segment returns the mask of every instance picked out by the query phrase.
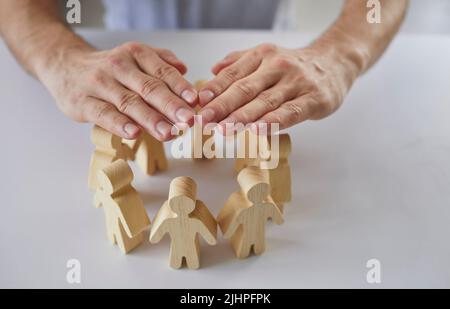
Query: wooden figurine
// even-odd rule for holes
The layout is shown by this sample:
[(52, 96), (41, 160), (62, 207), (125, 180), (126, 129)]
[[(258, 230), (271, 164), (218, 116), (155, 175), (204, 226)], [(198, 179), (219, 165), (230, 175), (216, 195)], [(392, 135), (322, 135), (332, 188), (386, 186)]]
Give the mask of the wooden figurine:
[(91, 135), (91, 140), (95, 146), (95, 150), (91, 158), (89, 172), (88, 185), (90, 189), (96, 189), (98, 184), (97, 179), (97, 172), (120, 158), (124, 159), (128, 156), (126, 147), (122, 143), (121, 138), (98, 126), (94, 126)]
[[(214, 155), (212, 154), (208, 156), (204, 154), (204, 148), (206, 144), (207, 149), (211, 149), (213, 152), (215, 148), (214, 141), (214, 135), (213, 130), (208, 130), (212, 133), (207, 133), (203, 124), (204, 123), (198, 123), (196, 122), (192, 128), (191, 135), (192, 141), (192, 159), (213, 159)], [(207, 81), (205, 80), (199, 80), (193, 85), (198, 91), (204, 86)], [(193, 109), (197, 112), (202, 108), (198, 105)]]
[[(259, 166), (263, 169), (267, 169), (269, 173), (269, 178), (271, 189), (271, 196), (278, 207), (283, 214), (284, 204), (291, 201), (291, 172), (289, 163), (288, 158), (291, 152), (291, 142), (290, 138), (288, 134), (281, 134), (276, 137), (279, 138), (279, 151), (276, 153), (271, 153), (271, 158), (276, 155), (278, 160), (278, 165), (274, 168), (268, 168), (266, 165), (267, 161), (261, 161)], [(270, 146), (272, 138), (270, 135), (268, 139)]]
[(144, 230), (150, 226), (150, 221), (145, 210), (143, 202), (138, 193), (132, 186), (133, 174), (131, 169), (124, 159), (119, 159), (97, 173), (98, 181), (99, 185), (95, 195), (95, 203), (96, 207), (103, 207), (106, 219), (107, 235), (112, 244), (117, 244), (123, 253), (127, 253), (143, 242), (144, 238)]
[(241, 259), (248, 257), (252, 250), (257, 255), (262, 254), (265, 250), (265, 227), (266, 221), (270, 218), (277, 224), (283, 224), (283, 217), (280, 211), (270, 196), (270, 187), (267, 172), (255, 166), (243, 168), (237, 177), (241, 190), (232, 194), (219, 214), (217, 220), (225, 238), (230, 239), (235, 252), (236, 256)]
[(163, 143), (159, 141), (151, 135), (143, 130), (139, 137), (135, 140), (125, 141), (124, 142), (128, 147), (130, 149), (128, 159), (134, 160), (142, 171), (148, 175), (152, 175), (159, 171), (163, 171), (168, 168), (168, 164), (167, 159), (165, 155), (164, 147)]
[(202, 236), (209, 245), (216, 245), (217, 229), (217, 223), (215, 219), (204, 204), (200, 200), (196, 200), (196, 184), (190, 177), (178, 177), (173, 179), (170, 185), (169, 197), (158, 212), (154, 220), (150, 236), (150, 242), (155, 243), (160, 241), (166, 233), (171, 237), (170, 257), (170, 266), (174, 268), (181, 268), (184, 257), (187, 267), (191, 269), (198, 269), (200, 264), (199, 259), (200, 249), (198, 233)]

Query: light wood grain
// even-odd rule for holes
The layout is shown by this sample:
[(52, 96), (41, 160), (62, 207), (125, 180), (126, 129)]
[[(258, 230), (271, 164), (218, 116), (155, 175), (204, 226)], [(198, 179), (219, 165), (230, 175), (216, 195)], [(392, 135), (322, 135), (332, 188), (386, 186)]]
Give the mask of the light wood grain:
[(91, 139), (94, 145), (95, 145), (95, 149), (90, 162), (88, 181), (88, 185), (90, 189), (96, 189), (98, 184), (97, 177), (97, 172), (120, 158), (125, 159), (129, 156), (127, 147), (123, 144), (121, 138), (98, 126), (94, 126), (91, 133)]
[(265, 250), (266, 245), (265, 234), (265, 225), (267, 220), (271, 219), (278, 224), (283, 224), (283, 219), (282, 214), (270, 196), (270, 187), (267, 172), (255, 166), (251, 166), (242, 169), (238, 176), (238, 180), (241, 190), (232, 194), (227, 201), (218, 216), (217, 220), (225, 238), (230, 240), (235, 252), (236, 256), (241, 259), (248, 257), (252, 250), (257, 255), (262, 254)]
[(200, 267), (200, 252), (199, 235), (203, 237), (209, 245), (215, 245), (217, 236), (217, 223), (214, 217), (207, 208), (201, 201), (196, 199), (196, 184), (190, 177), (177, 177), (171, 181), (170, 188), (169, 197), (158, 212), (156, 216), (151, 230), (150, 239), (151, 243), (157, 243), (167, 234), (171, 237), (170, 256), (170, 266), (174, 268), (180, 268), (183, 263), (184, 258), (189, 269), (196, 269)]
[(168, 166), (168, 162), (165, 154), (164, 147), (163, 143), (159, 141), (144, 130), (139, 137), (135, 140), (123, 141), (128, 146), (130, 155), (129, 153), (128, 160), (134, 160), (139, 167), (145, 174), (149, 175), (153, 175), (157, 172), (167, 170)]
[(98, 181), (98, 187), (95, 196), (95, 203), (96, 207), (103, 207), (105, 214), (108, 239), (114, 244), (117, 244), (123, 253), (127, 253), (139, 245), (144, 239), (143, 231), (150, 226), (150, 221), (148, 217), (142, 200), (138, 193), (132, 186), (133, 174), (130, 168), (124, 159), (119, 159), (97, 173)]

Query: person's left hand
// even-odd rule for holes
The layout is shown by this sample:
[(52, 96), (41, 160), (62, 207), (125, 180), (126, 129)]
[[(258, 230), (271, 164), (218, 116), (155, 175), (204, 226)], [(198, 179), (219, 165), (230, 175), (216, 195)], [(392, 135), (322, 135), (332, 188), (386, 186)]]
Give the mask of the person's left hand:
[(213, 67), (212, 72), (217, 76), (212, 80), (206, 83), (199, 92), (199, 103), (203, 107), (200, 113), (204, 123), (218, 122), (223, 131), (226, 123), (265, 123), (269, 124), (278, 123), (281, 130), (308, 119), (320, 119), (329, 115), (338, 109), (356, 77), (359, 73), (357, 64), (340, 55), (336, 48), (317, 46), (300, 49), (288, 49), (269, 44), (263, 44), (251, 49), (232, 53)]

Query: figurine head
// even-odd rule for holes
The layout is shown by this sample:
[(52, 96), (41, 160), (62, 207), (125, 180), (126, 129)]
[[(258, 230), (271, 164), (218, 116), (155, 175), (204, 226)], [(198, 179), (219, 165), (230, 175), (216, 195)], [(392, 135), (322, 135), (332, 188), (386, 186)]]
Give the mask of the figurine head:
[(238, 181), (240, 185), (242, 192), (246, 195), (247, 199), (256, 204), (261, 202), (268, 197), (270, 193), (271, 188), (270, 190), (268, 171), (255, 166), (251, 166), (243, 169), (241, 171), (238, 175)]
[(197, 188), (196, 184), (192, 178), (186, 177), (178, 177), (173, 179), (170, 185), (169, 198), (169, 205), (172, 211), (179, 215), (186, 215), (190, 213), (195, 209), (196, 199), (196, 192)]
[(133, 179), (133, 175), (132, 171), (127, 162), (120, 158), (105, 168), (98, 171), (97, 175), (99, 187), (99, 189), (103, 191), (108, 194), (112, 194), (129, 185)]

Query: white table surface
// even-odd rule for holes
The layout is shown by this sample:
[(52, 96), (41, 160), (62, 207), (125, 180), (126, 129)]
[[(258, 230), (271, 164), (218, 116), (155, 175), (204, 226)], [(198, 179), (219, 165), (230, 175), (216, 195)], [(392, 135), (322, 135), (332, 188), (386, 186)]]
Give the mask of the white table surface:
[[(103, 211), (92, 206), (92, 193), (87, 190), (87, 170), (93, 147), (90, 142), (90, 126), (72, 123), (58, 111), (44, 87), (23, 72), (4, 46), (0, 43), (0, 99), (2, 106), (0, 129), (2, 133), (1, 162), (0, 287), (33, 287), (84, 288), (103, 287), (176, 288), (298, 288), (349, 287), (450, 287), (450, 36), (402, 36), (397, 38), (387, 53), (374, 69), (357, 82), (342, 108), (332, 117), (322, 121), (305, 123), (289, 130), (294, 143), (291, 158), (293, 181), (293, 200), (286, 208), (285, 225), (279, 226), (268, 222), (267, 249), (264, 255), (241, 261), (234, 258), (231, 248), (221, 235), (217, 246), (202, 245), (201, 270), (173, 270), (168, 267), (169, 243), (167, 239), (156, 246), (148, 243), (126, 256), (108, 242), (105, 233)], [(245, 48), (266, 41), (293, 47), (305, 45), (313, 36), (290, 33), (249, 32), (113, 33), (86, 31), (82, 34), (96, 45), (105, 48), (130, 40), (138, 40), (174, 50), (188, 64), (190, 80), (210, 77), (210, 66), (231, 50)], [(143, 197), (151, 219), (167, 196), (170, 179), (181, 175), (191, 176), (198, 182), (199, 196), (216, 216), (229, 195), (238, 187), (232, 168), (233, 160), (195, 163), (190, 160), (170, 160), (170, 168), (166, 173), (147, 178), (133, 165), (136, 176), (134, 184)], [(81, 262), (81, 285), (71, 285), (66, 282), (66, 261), (73, 257)], [(380, 259), (382, 284), (368, 285), (366, 262), (372, 258)]]

